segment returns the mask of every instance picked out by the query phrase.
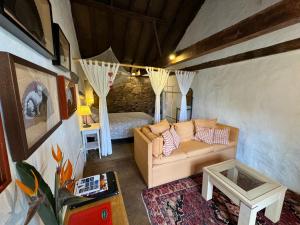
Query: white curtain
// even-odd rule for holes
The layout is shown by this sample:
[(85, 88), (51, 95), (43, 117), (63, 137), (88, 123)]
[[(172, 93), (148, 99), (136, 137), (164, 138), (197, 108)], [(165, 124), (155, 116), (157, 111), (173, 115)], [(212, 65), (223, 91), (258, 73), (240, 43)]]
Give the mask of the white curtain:
[(108, 63), (100, 62), (89, 60), (80, 60), (81, 65), (86, 75), (88, 80), (95, 91), (99, 97), (99, 116), (101, 140), (101, 151), (103, 156), (112, 155), (112, 148), (110, 130), (107, 107), (106, 97), (115, 78), (120, 64), (112, 63)]
[(182, 95), (180, 111), (179, 121), (186, 121), (187, 119), (187, 105), (186, 96), (192, 83), (193, 79), (195, 75), (195, 72), (183, 71), (175, 71), (176, 76), (179, 87)]
[(160, 95), (167, 82), (169, 75), (169, 71), (168, 71), (164, 69), (157, 69), (149, 67), (146, 68), (146, 69), (150, 79), (151, 85), (154, 91), (156, 96), (155, 103), (155, 115), (154, 119), (155, 123), (161, 122), (160, 121)]

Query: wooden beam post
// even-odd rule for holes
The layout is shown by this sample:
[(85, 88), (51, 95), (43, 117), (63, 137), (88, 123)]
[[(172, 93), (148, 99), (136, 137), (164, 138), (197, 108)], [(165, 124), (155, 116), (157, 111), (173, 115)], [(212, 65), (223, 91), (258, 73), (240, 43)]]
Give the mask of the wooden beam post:
[(223, 58), (206, 62), (200, 64), (187, 67), (182, 70), (186, 70), (191, 71), (197, 70), (201, 70), (205, 69), (229, 64), (243, 61), (262, 57), (278, 54), (294, 50), (300, 49), (300, 38), (296, 39), (295, 39), (270, 46), (250, 51)]
[(291, 25), (300, 22), (300, 0), (283, 0), (247, 18), (241, 21), (236, 24), (221, 31), (190, 46), (184, 49), (177, 52), (177, 57), (171, 61), (166, 58), (162, 59), (158, 64), (159, 65), (165, 67), (176, 64), (196, 58), (225, 48), (251, 39), (265, 34)]

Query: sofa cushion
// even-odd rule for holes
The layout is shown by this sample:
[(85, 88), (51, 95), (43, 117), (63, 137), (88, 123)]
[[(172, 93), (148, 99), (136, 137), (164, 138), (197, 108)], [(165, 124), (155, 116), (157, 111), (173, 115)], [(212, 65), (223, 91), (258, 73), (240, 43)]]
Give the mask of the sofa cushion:
[(182, 151), (186, 153), (188, 157), (198, 156), (199, 155), (203, 155), (214, 151), (214, 146), (203, 142), (195, 141), (197, 140), (194, 140), (190, 141), (181, 143), (178, 150)]
[(206, 128), (215, 128), (217, 125), (217, 119), (196, 119), (195, 121), (194, 119), (195, 129), (197, 132), (197, 129), (202, 127), (203, 129), (203, 127)]
[(180, 138), (178, 134), (176, 132), (174, 127), (173, 125), (170, 129), (170, 132), (173, 138), (173, 141), (177, 149), (179, 146), (180, 142)]
[(158, 157), (163, 153), (163, 138), (151, 132), (150, 128), (147, 126), (143, 126), (141, 130), (144, 135), (152, 142), (152, 152), (153, 156)]
[(213, 144), (220, 144), (227, 145), (229, 144), (229, 140), (230, 130), (229, 128), (217, 129), (218, 128), (214, 129), (213, 142)]
[(171, 155), (167, 156), (157, 157), (153, 157), (153, 165), (159, 165), (173, 162), (185, 159), (186, 157), (187, 159), (187, 154), (183, 151), (179, 149), (175, 149), (172, 153)]
[(174, 125), (176, 133), (179, 135), (181, 142), (185, 142), (194, 139), (194, 128), (193, 123), (192, 121), (189, 121), (185, 122), (175, 123)]
[(149, 126), (143, 126), (141, 129), (142, 133), (151, 141), (155, 140), (154, 139), (158, 137), (159, 136), (155, 134), (150, 130)]
[(157, 135), (161, 135), (162, 133), (170, 128), (170, 125), (168, 121), (166, 120), (162, 120), (162, 121), (158, 123), (153, 125), (149, 125), (150, 130), (151, 128), (152, 133), (156, 134)]
[(166, 131), (162, 133), (163, 141), (164, 141), (163, 146), (163, 152), (164, 156), (169, 156), (172, 152), (174, 150), (177, 148), (174, 141), (173, 137), (170, 131), (171, 130), (166, 130)]
[(207, 143), (207, 144), (211, 144), (213, 143), (214, 135), (214, 128), (209, 128), (199, 127), (197, 130), (196, 134), (195, 135), (195, 140), (201, 141)]
[(237, 142), (235, 141), (231, 141), (231, 142), (228, 143), (230, 144), (225, 145), (220, 144), (216, 144), (212, 145), (214, 150), (214, 152), (216, 152), (224, 150), (228, 148), (233, 147), (237, 145)]

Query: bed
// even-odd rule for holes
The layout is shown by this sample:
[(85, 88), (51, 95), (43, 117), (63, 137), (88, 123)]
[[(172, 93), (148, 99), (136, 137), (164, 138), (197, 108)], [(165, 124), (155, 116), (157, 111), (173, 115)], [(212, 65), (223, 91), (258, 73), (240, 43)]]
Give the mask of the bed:
[(140, 127), (145, 125), (150, 124), (153, 122), (153, 118), (149, 115), (143, 112), (126, 112), (124, 113), (109, 113), (110, 128), (111, 134), (111, 138), (112, 140), (133, 137), (133, 128)]
[[(114, 140), (119, 139), (123, 139), (133, 137), (133, 128), (140, 127), (149, 124), (153, 123), (153, 117), (143, 112), (125, 112), (123, 113), (109, 113), (110, 130), (111, 134), (111, 139)], [(99, 121), (99, 116), (98, 111), (92, 110), (93, 118), (94, 121), (97, 122)]]

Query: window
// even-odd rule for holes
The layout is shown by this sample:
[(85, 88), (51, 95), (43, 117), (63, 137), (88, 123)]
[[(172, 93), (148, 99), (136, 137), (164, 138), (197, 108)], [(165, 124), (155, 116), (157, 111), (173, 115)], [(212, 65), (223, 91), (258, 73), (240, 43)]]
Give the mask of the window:
[(11, 177), (8, 159), (7, 154), (7, 152), (5, 140), (4, 133), (1, 116), (0, 117), (0, 193), (6, 188), (11, 181)]

